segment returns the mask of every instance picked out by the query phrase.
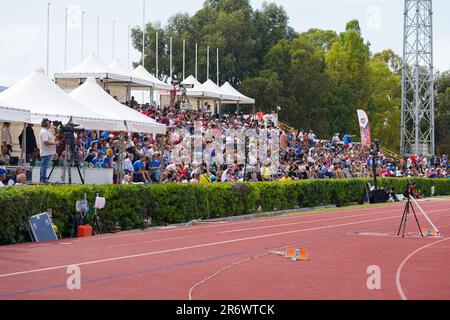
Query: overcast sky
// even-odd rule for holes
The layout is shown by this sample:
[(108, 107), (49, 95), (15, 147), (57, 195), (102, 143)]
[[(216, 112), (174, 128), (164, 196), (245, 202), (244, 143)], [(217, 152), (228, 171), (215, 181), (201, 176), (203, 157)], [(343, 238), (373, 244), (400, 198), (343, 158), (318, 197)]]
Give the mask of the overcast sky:
[[(81, 24), (76, 11), (85, 10), (85, 34), (84, 57), (96, 52), (96, 20), (100, 16), (100, 59), (109, 65), (112, 61), (113, 20), (116, 20), (116, 57), (127, 63), (128, 59), (127, 30), (129, 25), (133, 26), (142, 25), (142, 0), (53, 0), (51, 6), (50, 55), (50, 74), (62, 71), (64, 67), (64, 30), (65, 8), (70, 7), (73, 13), (69, 22), (67, 64), (69, 68), (79, 64), (81, 60)], [(364, 38), (371, 43), (373, 53), (390, 47), (400, 55), (402, 49), (404, 0), (274, 0), (285, 8), (290, 18), (290, 24), (296, 31), (301, 32), (313, 28), (331, 29), (339, 32), (344, 30), (346, 22), (352, 19), (358, 19), (361, 24)], [(37, 67), (46, 65), (46, 40), (47, 0), (0, 0), (0, 85), (12, 85)], [(450, 0), (434, 0), (434, 51), (435, 67), (441, 71), (450, 70)], [(146, 0), (146, 13), (147, 21), (160, 21), (164, 26), (169, 17), (180, 12), (187, 12), (192, 15), (203, 6), (203, 0)], [(131, 61), (137, 61), (140, 56), (138, 51), (131, 49)], [(264, 0), (250, 0), (254, 8), (260, 8)]]

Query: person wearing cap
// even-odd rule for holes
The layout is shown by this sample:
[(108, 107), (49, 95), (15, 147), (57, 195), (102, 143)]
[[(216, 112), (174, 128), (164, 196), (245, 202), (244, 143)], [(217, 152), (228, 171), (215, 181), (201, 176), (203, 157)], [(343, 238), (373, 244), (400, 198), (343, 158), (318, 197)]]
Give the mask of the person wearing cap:
[(48, 119), (43, 119), (41, 125), (40, 136), (39, 134), (40, 140), (40, 155), (41, 159), (40, 180), (41, 183), (47, 183), (47, 172), (49, 165), (51, 159), (53, 155), (56, 155), (56, 146), (60, 143), (55, 138), (53, 134), (50, 129), (52, 128), (52, 122)]

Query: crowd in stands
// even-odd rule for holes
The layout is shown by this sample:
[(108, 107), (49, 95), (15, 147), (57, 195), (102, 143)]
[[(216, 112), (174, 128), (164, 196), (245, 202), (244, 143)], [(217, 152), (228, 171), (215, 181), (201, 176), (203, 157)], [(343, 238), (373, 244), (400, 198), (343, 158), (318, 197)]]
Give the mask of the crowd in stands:
[[(367, 177), (373, 177), (374, 157), (378, 176), (386, 177), (411, 177), (450, 178), (449, 164), (447, 155), (429, 157), (414, 155), (405, 160), (396, 157), (374, 152), (373, 148), (363, 147), (352, 142), (352, 136), (348, 133), (341, 135), (337, 133), (327, 140), (318, 139), (313, 130), (284, 130), (278, 127), (277, 117), (275, 113), (264, 116), (260, 113), (249, 117), (235, 115), (221, 116), (215, 115), (211, 106), (206, 103), (201, 111), (191, 111), (181, 110), (175, 107), (163, 108), (148, 104), (140, 105), (133, 99), (126, 104), (158, 122), (166, 125), (168, 130), (165, 136), (133, 134), (126, 137), (122, 148), (119, 132), (79, 131), (76, 138), (78, 161), (88, 166), (102, 168), (113, 168), (116, 184), (155, 183), (222, 183), (227, 182), (290, 181), (306, 179), (337, 179)], [(218, 165), (214, 162), (202, 163), (186, 163), (174, 161), (173, 150), (182, 140), (177, 129), (185, 129), (194, 134), (194, 123), (200, 123), (203, 129), (217, 131), (225, 135), (229, 129), (267, 129), (270, 141), (271, 134), (280, 134), (280, 156), (278, 169), (270, 159), (253, 165), (238, 164)], [(6, 174), (0, 170), (0, 186), (17, 183), (23, 183), (23, 172), (19, 171), (14, 178), (6, 181)], [(119, 174), (121, 150), (124, 154), (124, 174)], [(57, 153), (59, 158), (64, 157), (65, 147), (59, 147)], [(208, 151), (212, 141), (204, 141), (203, 148)], [(2, 157), (7, 152), (7, 148), (2, 146)]]

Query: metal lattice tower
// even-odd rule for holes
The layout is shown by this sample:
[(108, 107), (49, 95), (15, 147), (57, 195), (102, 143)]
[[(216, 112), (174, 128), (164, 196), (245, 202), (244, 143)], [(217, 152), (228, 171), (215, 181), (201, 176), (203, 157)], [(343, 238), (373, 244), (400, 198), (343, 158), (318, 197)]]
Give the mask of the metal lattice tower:
[(432, 0), (405, 0), (404, 25), (403, 65), (402, 78), (402, 103), (401, 126), (401, 154), (407, 156), (414, 154), (431, 155), (435, 153), (434, 85), (433, 50)]

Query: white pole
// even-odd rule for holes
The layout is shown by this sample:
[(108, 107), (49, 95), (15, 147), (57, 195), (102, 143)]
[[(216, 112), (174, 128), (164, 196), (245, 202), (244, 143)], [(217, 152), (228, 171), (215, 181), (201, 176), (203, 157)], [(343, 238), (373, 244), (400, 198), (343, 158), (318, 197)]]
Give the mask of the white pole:
[(186, 47), (186, 40), (183, 40), (183, 82), (185, 79), (185, 63)]
[(81, 34), (81, 61), (85, 60), (84, 59), (84, 21), (85, 11), (82, 12), (82, 17)]
[(173, 38), (171, 36), (170, 39), (170, 77), (172, 80), (173, 72), (173, 50), (172, 52), (173, 48), (173, 41), (172, 43)]
[(130, 37), (131, 39), (130, 25), (128, 25), (128, 34), (127, 38), (128, 44), (128, 67), (130, 67)]
[(142, 54), (142, 64), (145, 68), (145, 0), (143, 0), (143, 26), (142, 24), (143, 32), (143, 37)]
[(97, 58), (99, 58), (99, 49), (100, 33), (99, 31), (100, 27), (100, 17), (97, 17)]
[(64, 70), (67, 70), (67, 44), (68, 30), (67, 26), (68, 22), (68, 8), (66, 8), (65, 15), (65, 34), (64, 57)]
[(220, 79), (219, 74), (220, 74), (219, 69), (219, 50), (217, 47), (217, 55), (216, 59), (217, 63), (217, 86), (220, 86), (220, 81), (219, 77)]
[(48, 2), (47, 15), (47, 58), (46, 73), (48, 77), (49, 71), (49, 55), (50, 31), (50, 8), (51, 4), (52, 3)]
[(113, 62), (115, 59), (115, 20), (113, 20), (113, 31), (112, 46), (113, 47), (112, 50)]
[(197, 80), (198, 76), (198, 43), (196, 43), (195, 48), (195, 77)]
[(210, 48), (211, 47), (207, 46), (207, 80), (209, 80), (209, 71), (210, 55)]
[(157, 31), (156, 33), (156, 64), (156, 75), (155, 73), (156, 78), (159, 78), (159, 35)]

